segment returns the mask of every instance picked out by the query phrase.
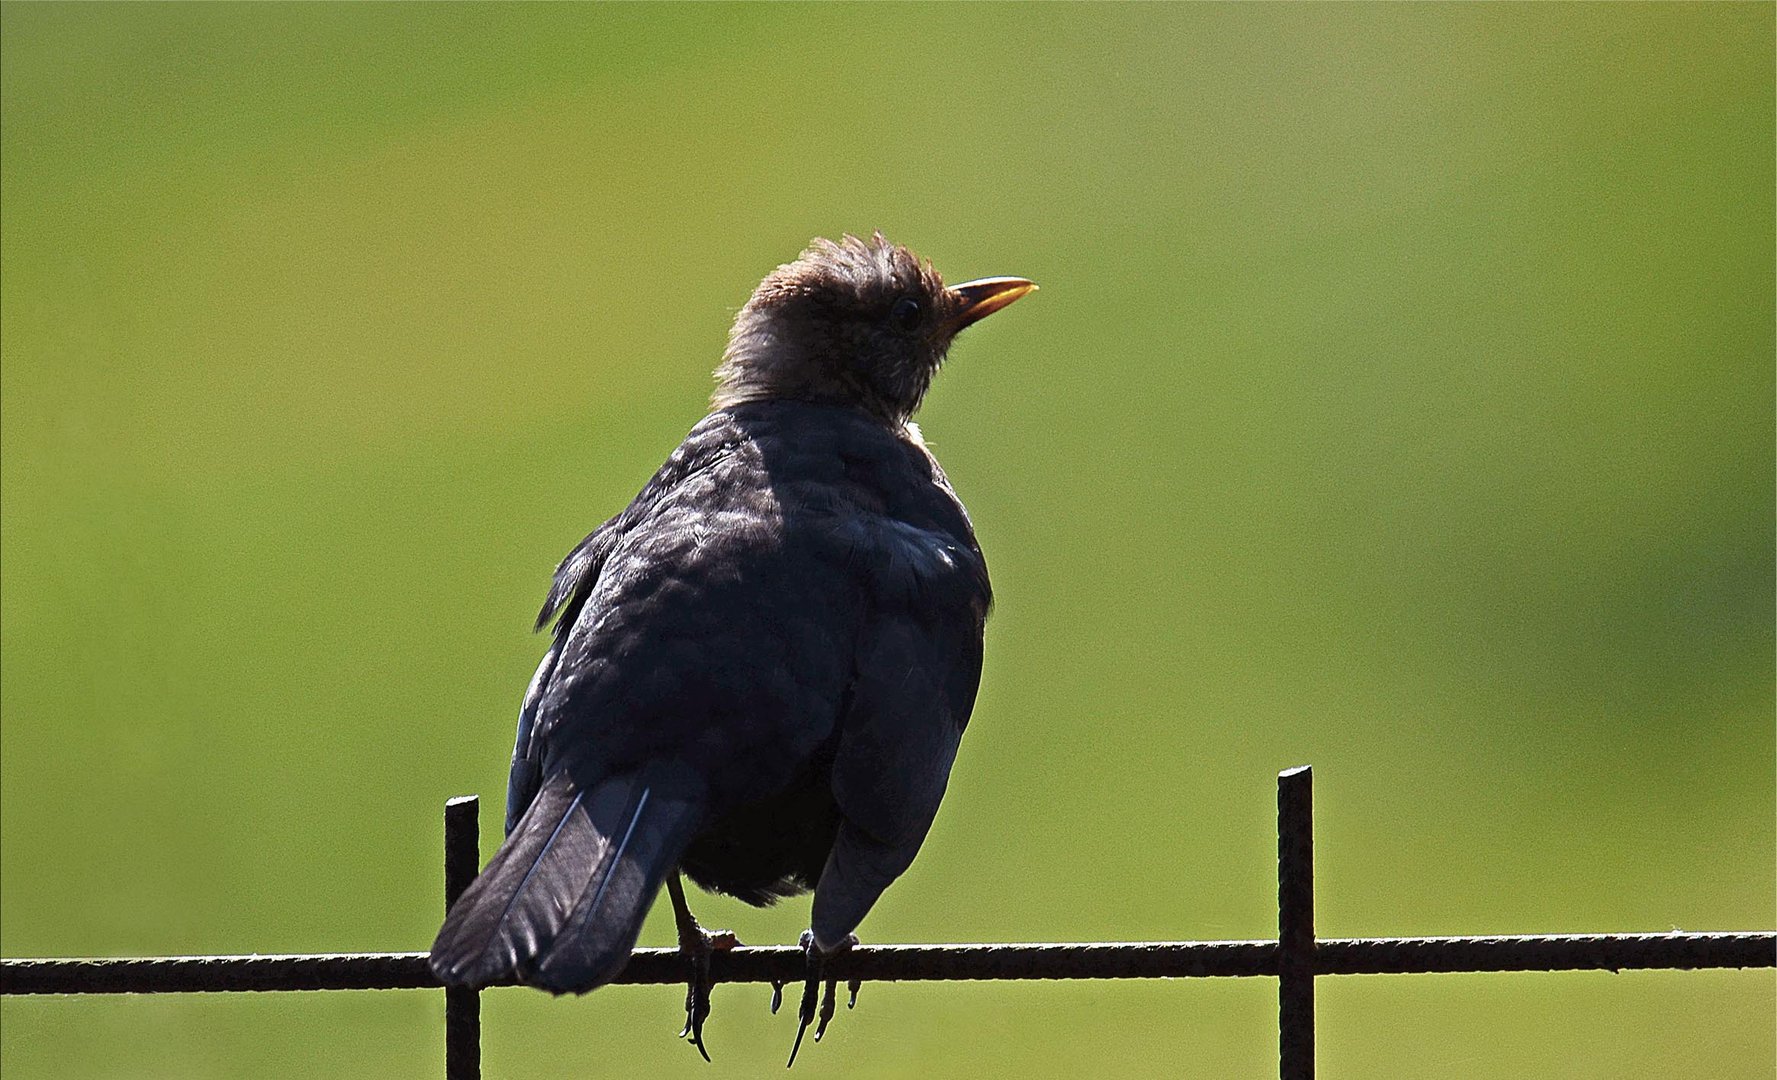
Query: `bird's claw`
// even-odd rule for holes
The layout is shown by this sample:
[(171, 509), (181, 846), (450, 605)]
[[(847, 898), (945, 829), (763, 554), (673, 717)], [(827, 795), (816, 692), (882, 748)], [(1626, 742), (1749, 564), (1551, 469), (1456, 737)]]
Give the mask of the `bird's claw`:
[[(819, 1043), (836, 1011), (837, 977), (822, 978), (827, 958), (858, 944), (853, 934), (831, 953), (823, 952), (816, 944), (811, 930), (803, 932), (800, 943), (805, 955), (806, 974), (802, 997), (798, 1012), (799, 1025), (797, 1034), (786, 1068), (793, 1065), (808, 1027), (818, 1019), (814, 1039)], [(855, 1002), (859, 981), (854, 979), (847, 982), (851, 994), (851, 1007)], [(826, 985), (822, 994), (822, 982)]]
[(710, 959), (713, 952), (731, 950), (741, 944), (736, 936), (728, 930), (706, 931), (694, 924), (689, 928), (681, 928), (679, 949), (690, 965), (685, 1003), (686, 1021), (678, 1037), (689, 1040), (706, 1062), (711, 1060), (703, 1039), (703, 1024), (711, 1012), (710, 995), (712, 983), (710, 975)]
[(814, 1039), (816, 1043), (821, 1041), (830, 1022), (836, 1011), (836, 979), (828, 978), (825, 983), (825, 988), (821, 1003)]

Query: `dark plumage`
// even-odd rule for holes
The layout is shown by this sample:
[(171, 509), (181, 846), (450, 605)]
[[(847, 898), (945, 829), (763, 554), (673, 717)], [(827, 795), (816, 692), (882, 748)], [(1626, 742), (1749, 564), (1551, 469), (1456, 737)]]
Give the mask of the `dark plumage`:
[[(699, 885), (758, 905), (814, 888), (811, 963), (843, 947), (884, 888), (908, 867), (932, 823), (976, 695), (990, 594), (987, 571), (965, 510), (910, 421), (956, 332), (1035, 287), (1019, 279), (993, 279), (948, 289), (927, 263), (877, 237), (816, 242), (797, 260), (770, 273), (737, 318), (718, 376), (714, 406), (625, 510), (584, 539), (559, 567), (538, 624), (556, 619), (554, 638), (524, 698), (513, 760), (504, 845), (448, 915), (430, 957), (443, 982), (477, 986), (512, 978), (558, 993), (592, 990), (620, 972), (658, 888), (679, 867)], [(691, 954), (699, 948), (697, 925), (680, 906), (681, 942)]]

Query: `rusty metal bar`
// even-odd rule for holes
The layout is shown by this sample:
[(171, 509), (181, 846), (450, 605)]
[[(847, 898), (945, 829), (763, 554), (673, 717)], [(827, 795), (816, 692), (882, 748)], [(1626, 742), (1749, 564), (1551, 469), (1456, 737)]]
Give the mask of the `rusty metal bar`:
[(1312, 768), (1304, 766), (1283, 771), (1278, 777), (1278, 926), (1279, 1073), (1282, 1080), (1313, 1080), (1315, 1072), (1314, 993), (1315, 964), (1312, 805)]
[[(1533, 971), (1749, 969), (1777, 968), (1777, 932), (1675, 932), (1652, 934), (1353, 939), (1321, 939), (1316, 942), (1316, 968), (1320, 975)], [(1188, 942), (859, 946), (828, 963), (835, 977), (875, 981), (1027, 980), (1278, 976), (1278, 941)], [(0, 959), (0, 995), (439, 989), (422, 952), (281, 956), (216, 956), (107, 959)], [(805, 975), (805, 959), (799, 947), (745, 947), (712, 955), (712, 980), (727, 983), (796, 982)], [(675, 948), (638, 949), (615, 984), (676, 986), (684, 981), (684, 960)]]
[(208, 956), (98, 959), (0, 959), (0, 995), (67, 994), (182, 993), (258, 991), (298, 991), (436, 988), (440, 985), (430, 972), (425, 953)]
[[(860, 946), (828, 962), (828, 970), (841, 979), (855, 977), (869, 981), (1000, 980), (1261, 976), (1275, 974), (1275, 941), (1217, 942)], [(11, 959), (0, 961), (0, 994), (142, 993), (439, 988), (422, 952), (304, 956), (231, 956), (122, 959)], [(712, 981), (731, 983), (801, 982), (806, 972), (806, 958), (798, 946), (738, 948), (711, 956)], [(674, 948), (637, 949), (615, 984), (683, 984), (684, 957)]]
[[(479, 799), (473, 796), (450, 799), (445, 806), (444, 846), (445, 905), (447, 912), (479, 873)], [(481, 1031), (479, 991), (472, 988), (446, 987), (446, 1080), (481, 1080), (480, 1043)]]
[(1316, 972), (1323, 975), (1610, 970), (1680, 970), (1777, 967), (1777, 933), (1690, 933), (1675, 931), (1651, 934), (1408, 938), (1388, 939), (1320, 939), (1316, 949)]

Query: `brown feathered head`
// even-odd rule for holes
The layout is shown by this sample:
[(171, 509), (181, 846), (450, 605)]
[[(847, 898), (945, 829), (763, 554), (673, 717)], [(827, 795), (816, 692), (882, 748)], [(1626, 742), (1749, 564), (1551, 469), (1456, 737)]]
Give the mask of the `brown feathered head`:
[(957, 332), (1037, 288), (1022, 278), (989, 278), (949, 288), (929, 263), (877, 233), (868, 241), (846, 234), (839, 243), (817, 238), (796, 261), (779, 266), (764, 279), (737, 317), (716, 378), (715, 408), (759, 400), (790, 399), (860, 407), (892, 423), (905, 423), (919, 405)]

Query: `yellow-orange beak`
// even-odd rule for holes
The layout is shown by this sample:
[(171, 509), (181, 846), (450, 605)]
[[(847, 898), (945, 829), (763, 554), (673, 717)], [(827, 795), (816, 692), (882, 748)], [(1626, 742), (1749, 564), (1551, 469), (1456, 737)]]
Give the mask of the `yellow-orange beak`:
[(947, 327), (952, 334), (1007, 306), (1038, 288), (1036, 284), (1026, 279), (1015, 277), (993, 277), (970, 281), (950, 288), (950, 292), (960, 299), (960, 308), (949, 321)]

